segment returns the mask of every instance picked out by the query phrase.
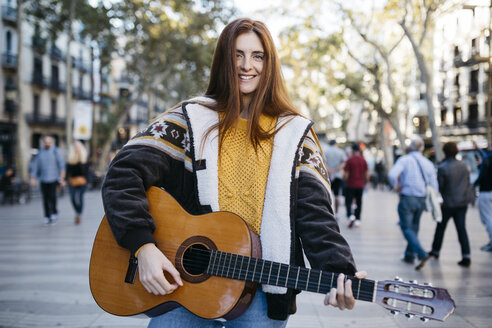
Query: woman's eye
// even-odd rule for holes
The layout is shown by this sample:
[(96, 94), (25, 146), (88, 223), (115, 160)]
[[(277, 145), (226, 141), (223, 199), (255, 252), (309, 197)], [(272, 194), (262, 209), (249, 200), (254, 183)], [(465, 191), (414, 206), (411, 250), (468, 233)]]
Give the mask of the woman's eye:
[(253, 58), (258, 61), (262, 61), (263, 59), (263, 55), (255, 55)]

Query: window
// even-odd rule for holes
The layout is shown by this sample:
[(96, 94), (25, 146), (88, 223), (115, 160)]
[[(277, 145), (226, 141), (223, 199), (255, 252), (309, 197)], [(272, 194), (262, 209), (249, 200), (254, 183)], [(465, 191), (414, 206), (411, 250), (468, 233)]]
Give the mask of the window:
[(7, 54), (11, 54), (12, 52), (12, 35), (11, 31), (8, 30), (6, 33), (6, 52)]
[(57, 100), (56, 98), (52, 98), (51, 101), (51, 117), (53, 121), (56, 121), (57, 115)]
[(462, 123), (462, 112), (460, 107), (456, 106), (453, 109), (453, 115), (454, 125), (458, 125)]
[(478, 104), (476, 103), (474, 103), (469, 105), (468, 121), (471, 122), (478, 122)]
[(38, 57), (34, 57), (34, 73), (32, 73), (36, 76), (42, 76), (43, 71), (42, 68), (42, 59)]
[(478, 79), (479, 71), (478, 69), (474, 69), (476, 70), (472, 70), (470, 74), (470, 83), (469, 92), (472, 93), (478, 93), (478, 89), (479, 83)]
[(440, 110), (441, 116), (441, 124), (443, 125), (447, 125), (446, 119), (447, 117), (447, 108), (445, 106), (441, 106), (441, 112)]
[(33, 105), (33, 115), (35, 119), (38, 119), (40, 114), (40, 98), (39, 94), (34, 94)]
[(476, 38), (471, 40), (471, 46), (472, 56), (474, 55), (478, 55), (479, 53), (478, 43), (478, 39)]

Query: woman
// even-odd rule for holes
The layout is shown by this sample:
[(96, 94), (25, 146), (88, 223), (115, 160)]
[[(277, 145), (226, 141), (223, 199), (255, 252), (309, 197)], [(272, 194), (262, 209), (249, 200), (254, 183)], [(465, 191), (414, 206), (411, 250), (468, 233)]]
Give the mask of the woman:
[[(160, 295), (172, 293), (183, 284), (178, 271), (156, 246), (152, 235), (155, 225), (147, 209), (146, 190), (152, 186), (164, 187), (190, 214), (201, 214), (221, 210), (231, 211), (241, 216), (252, 230), (260, 235), (263, 258), (284, 263), (303, 265), (302, 248), (313, 267), (353, 275), (356, 270), (349, 246), (340, 234), (330, 203), (328, 178), (315, 136), (310, 129), (312, 123), (299, 115), (289, 99), (280, 70), (280, 65), (271, 35), (263, 23), (249, 19), (238, 19), (228, 24), (220, 35), (213, 59), (209, 84), (205, 96), (184, 102), (165, 113), (125, 145), (112, 162), (105, 178), (102, 192), (105, 211), (113, 232), (120, 245), (135, 253), (138, 259), (139, 279), (149, 293)], [(285, 327), (288, 315), (295, 312), (295, 290), (263, 285), (258, 289), (250, 306), (240, 317), (223, 324), (233, 327)], [(149, 327), (215, 327), (218, 321), (201, 319), (181, 307), (151, 320)], [(353, 307), (354, 301), (349, 280), (344, 284), (342, 273), (338, 278), (338, 290), (333, 289), (324, 301), (341, 309)], [(164, 271), (173, 278), (173, 284), (165, 278)], [(365, 277), (364, 273), (356, 273), (359, 278)]]
[(446, 227), (450, 219), (453, 218), (458, 234), (458, 238), (461, 246), (462, 260), (457, 264), (464, 267), (469, 267), (471, 263), (469, 242), (466, 229), (466, 218), (467, 206), (470, 201), (468, 193), (471, 188), (468, 168), (464, 162), (456, 159), (458, 148), (456, 142), (447, 142), (443, 147), (443, 151), (445, 155), (445, 159), (438, 167), (438, 178), (439, 190), (443, 198), (443, 202), (441, 206), (442, 214), (442, 221), (437, 224), (432, 245), (432, 249), (429, 255), (438, 259), (442, 245)]
[(71, 201), (76, 214), (75, 219), (75, 224), (81, 224), (81, 217), (83, 210), (84, 200), (84, 196), (87, 186), (88, 173), (87, 152), (85, 146), (80, 141), (76, 141), (70, 149), (66, 169), (66, 174), (69, 186)]

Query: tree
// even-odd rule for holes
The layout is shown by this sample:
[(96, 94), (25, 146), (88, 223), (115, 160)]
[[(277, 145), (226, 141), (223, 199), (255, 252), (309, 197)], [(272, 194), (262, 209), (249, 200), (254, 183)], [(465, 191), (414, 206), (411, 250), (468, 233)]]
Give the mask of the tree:
[[(445, 1), (433, 0), (427, 0), (419, 1), (405, 0), (403, 6), (403, 12), (402, 17), (399, 23), (406, 37), (410, 43), (417, 62), (420, 73), (420, 79), (425, 88), (424, 96), (428, 113), (429, 127), (432, 134), (432, 141), (435, 152), (435, 156), (436, 162), (440, 162), (443, 158), (442, 149), (440, 139), (440, 132), (437, 128), (435, 120), (434, 95), (431, 72), (428, 66), (428, 62), (425, 58), (424, 53), (430, 53), (429, 49), (430, 45), (428, 41), (425, 45), (428, 32), (431, 28), (433, 23), (433, 16), (437, 9)], [(393, 6), (397, 5), (393, 3), (389, 4)]]
[(119, 55), (126, 61), (126, 78), (133, 86), (128, 97), (119, 99), (106, 113), (107, 120), (104, 124), (107, 128), (101, 137), (100, 144), (102, 152), (98, 170), (102, 172), (105, 168), (106, 160), (111, 141), (117, 129), (123, 125), (131, 108), (141, 100), (146, 93), (154, 93), (167, 103), (172, 104), (192, 96), (203, 90), (206, 84), (218, 29), (233, 15), (233, 9), (228, 7), (226, 1), (202, 1), (200, 5), (190, 0), (165, 1), (161, 0), (133, 0), (119, 2), (113, 5), (110, 19), (119, 24), (118, 34), (122, 35)]
[(280, 33), (280, 41), (279, 54), (283, 67), (287, 74), (288, 88), (296, 105), (317, 123), (317, 130), (323, 132), (334, 131), (343, 127), (347, 120), (346, 112), (339, 102), (345, 98), (338, 88), (334, 88), (334, 64), (331, 60), (331, 55), (337, 54), (340, 43), (339, 35), (320, 36), (308, 20), (304, 22), (291, 26)]
[[(391, 57), (400, 44), (403, 37), (402, 31), (393, 35), (386, 33), (386, 38), (372, 39), (371, 35), (383, 29), (392, 18), (374, 10), (370, 15), (355, 13), (338, 5), (338, 10), (346, 22), (345, 26), (342, 21), (337, 28), (332, 26), (332, 31), (327, 31), (324, 11), (316, 3), (312, 3), (312, 7), (301, 13), (297, 7), (295, 12), (301, 23), (282, 32), (280, 52), (283, 62), (292, 72), (293, 79), (289, 79), (289, 85), (297, 91), (292, 96), (309, 108), (311, 118), (316, 121), (323, 120), (328, 122), (333, 115), (342, 116), (347, 121), (349, 114), (346, 107), (338, 105), (356, 102), (360, 103), (369, 114), (375, 111), (381, 119), (379, 124), (389, 122), (395, 132), (401, 148), (405, 145), (405, 136), (400, 127), (399, 111), (404, 97), (399, 90), (405, 90), (395, 86), (395, 75), (400, 75), (406, 67), (394, 69)], [(389, 151), (382, 145), (385, 155), (386, 163), (390, 163)], [(328, 112), (332, 115), (319, 115), (326, 107), (335, 108)], [(340, 131), (347, 131), (343, 127)], [(380, 144), (385, 144), (383, 139)]]

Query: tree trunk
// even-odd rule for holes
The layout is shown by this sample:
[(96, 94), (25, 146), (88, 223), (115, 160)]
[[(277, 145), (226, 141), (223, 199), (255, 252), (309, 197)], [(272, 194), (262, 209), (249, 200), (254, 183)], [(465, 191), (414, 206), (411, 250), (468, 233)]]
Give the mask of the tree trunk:
[(155, 94), (154, 94), (152, 89), (147, 89), (146, 93), (148, 98), (148, 116), (147, 123), (150, 123), (155, 117)]
[(387, 140), (385, 134), (385, 122), (386, 122), (384, 118), (380, 118), (379, 127), (379, 133), (380, 149), (383, 150), (384, 160), (384, 162), (386, 170), (389, 170), (393, 164), (393, 159), (389, 151), (388, 152)]
[(16, 165), (19, 176), (22, 182), (27, 182), (28, 178), (28, 154), (29, 150), (27, 142), (28, 137), (27, 132), (27, 125), (25, 115), (23, 88), (23, 78), (24, 74), (23, 63), (23, 32), (22, 28), (23, 16), (23, 0), (17, 0), (17, 35), (18, 39), (17, 52), (18, 57), (17, 60), (17, 77), (16, 81), (17, 95), (17, 124), (16, 128), (17, 132), (16, 145)]
[(421, 81), (425, 84), (426, 90), (425, 95), (425, 99), (427, 107), (428, 115), (429, 125), (432, 135), (432, 141), (435, 152), (435, 159), (438, 164), (443, 158), (443, 156), (440, 139), (440, 132), (437, 128), (435, 120), (435, 111), (433, 103), (433, 90), (429, 72), (423, 56), (413, 37), (405, 24), (402, 21), (401, 25), (407, 38), (412, 46), (412, 49), (415, 55), (421, 76)]
[(73, 144), (73, 119), (72, 96), (72, 64), (71, 49), (71, 45), (73, 38), (73, 30), (72, 25), (74, 20), (75, 14), (75, 0), (71, 0), (70, 5), (70, 9), (68, 27), (67, 51), (66, 66), (66, 84), (67, 86), (65, 96), (66, 118), (66, 125), (65, 129), (66, 135), (66, 146), (69, 147)]

